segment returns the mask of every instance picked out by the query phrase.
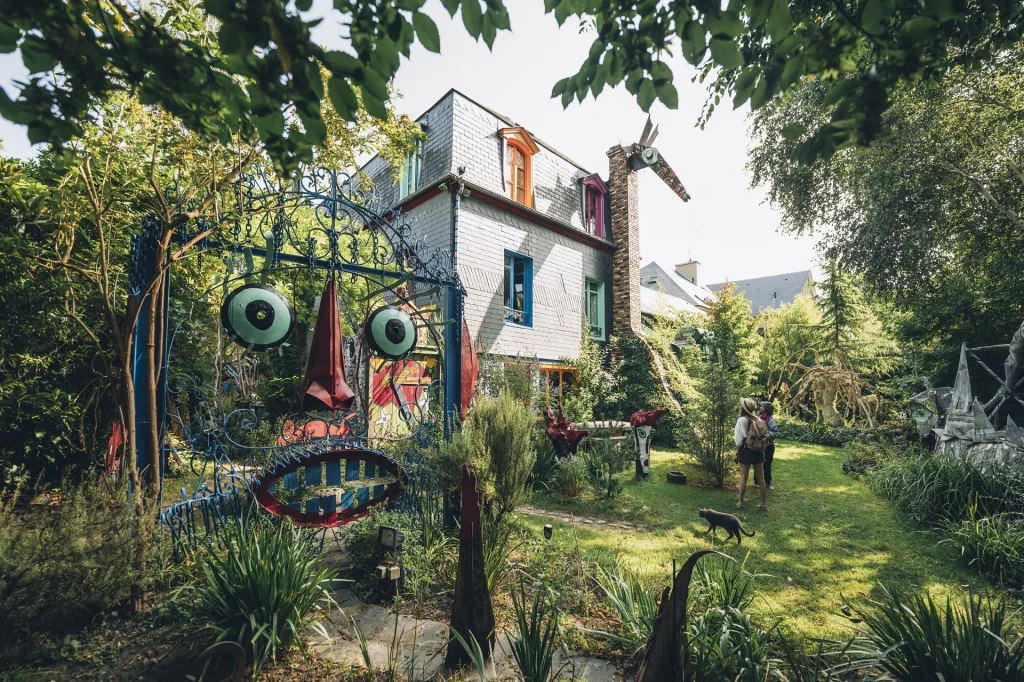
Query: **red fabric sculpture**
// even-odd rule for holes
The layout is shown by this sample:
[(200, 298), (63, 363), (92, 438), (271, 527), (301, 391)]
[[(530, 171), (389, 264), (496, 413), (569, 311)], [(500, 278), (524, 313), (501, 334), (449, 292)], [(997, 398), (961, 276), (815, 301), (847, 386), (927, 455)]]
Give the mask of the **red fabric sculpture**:
[(547, 407), (545, 411), (546, 432), (554, 444), (557, 456), (568, 457), (575, 453), (580, 442), (587, 436), (588, 432), (584, 430), (576, 430), (576, 424), (568, 421), (563, 415), (560, 407), (557, 417), (551, 408)]
[(341, 328), (335, 277), (333, 272), (322, 296), (314, 331), (306, 371), (307, 386), (302, 401), (302, 410), (344, 410), (349, 408), (355, 396), (345, 379)]
[(473, 345), (472, 338), (465, 320), (463, 318), (462, 335), (462, 369), (461, 384), (462, 394), (461, 419), (465, 420), (470, 403), (474, 394), (479, 370), (478, 358)]
[(647, 411), (640, 410), (632, 414), (630, 418), (630, 425), (634, 428), (645, 426), (655, 426), (662, 415), (668, 412), (667, 408), (660, 407)]

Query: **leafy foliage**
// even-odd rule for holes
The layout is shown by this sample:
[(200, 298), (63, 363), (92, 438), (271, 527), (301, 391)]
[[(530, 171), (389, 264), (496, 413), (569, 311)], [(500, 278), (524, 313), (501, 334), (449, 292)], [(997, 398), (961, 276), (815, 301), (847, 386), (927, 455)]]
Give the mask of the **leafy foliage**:
[(301, 644), (301, 634), (311, 625), (327, 637), (323, 626), (314, 622), (314, 607), (333, 604), (329, 588), (334, 579), (332, 570), (325, 568), (312, 549), (309, 537), (289, 523), (272, 524), (257, 518), (250, 518), (227, 526), (225, 532), (226, 551), (209, 553), (203, 562), (199, 580), (185, 591), (221, 639), (230, 639), (242, 643), (250, 653), (257, 673), (268, 660), (274, 660), (296, 643)]
[(537, 416), (533, 411), (506, 391), (498, 397), (478, 396), (463, 428), (468, 431), (477, 458), (487, 463), (486, 491), (485, 498), (489, 507), (493, 505), (496, 521), (500, 519), (524, 501), (536, 456), (531, 433)]
[(725, 6), (688, 0), (595, 5), (578, 0), (552, 0), (545, 5), (560, 23), (574, 15), (593, 22), (595, 37), (589, 54), (576, 75), (557, 81), (551, 94), (565, 105), (622, 82), (646, 112), (657, 97), (667, 108), (677, 108), (678, 95), (665, 57), (677, 52), (702, 70), (702, 79), (711, 76), (710, 95), (703, 119), (707, 119), (721, 101), (731, 95), (734, 108), (749, 102), (753, 111), (800, 83), (813, 80), (826, 94), (829, 112), (812, 126), (798, 119), (785, 119), (782, 128), (789, 139), (797, 139), (796, 157), (806, 160), (829, 155), (847, 146), (869, 143), (887, 131), (884, 118), (889, 94), (905, 81), (941, 82), (947, 66), (957, 64), (974, 66), (996, 60), (1002, 52), (1019, 49), (1022, 8), (1015, 3), (978, 0), (956, 4), (941, 0), (871, 0), (851, 6), (807, 1), (738, 0)]
[(761, 342), (756, 354), (757, 362), (755, 383), (768, 401), (774, 401), (784, 394), (803, 375), (797, 364), (809, 365), (813, 360), (814, 350), (822, 348), (821, 312), (812, 296), (801, 294), (791, 303), (783, 303), (777, 308), (762, 309), (758, 317), (758, 325), (761, 330)]
[(649, 643), (657, 614), (659, 594), (642, 580), (638, 574), (630, 569), (616, 565), (610, 572), (598, 566), (597, 582), (618, 616), (620, 625), (616, 633), (596, 632), (601, 636), (614, 638), (623, 643), (631, 649), (634, 655), (641, 652)]
[(927, 679), (963, 680), (970, 679), (1004, 680), (1008, 682), (1024, 680), (1024, 646), (1019, 633), (1011, 635), (1007, 621), (1007, 606), (1004, 599), (987, 602), (980, 596), (972, 594), (956, 605), (948, 597), (944, 609), (937, 607), (930, 595), (906, 597), (882, 587), (882, 597), (870, 603), (871, 608), (854, 610), (864, 623), (850, 654), (864, 657), (852, 666), (864, 669), (879, 668), (896, 681), (905, 682)]
[(0, 496), (0, 609), (4, 614), (4, 627), (0, 629), (0, 649), (4, 649), (32, 633), (73, 631), (100, 613), (114, 610), (130, 597), (135, 586), (153, 581), (157, 575), (151, 555), (144, 566), (148, 570), (142, 574), (136, 561), (137, 536), (134, 531), (131, 507), (124, 504), (125, 490), (105, 479), (90, 476), (76, 483), (67, 478), (50, 498), (55, 504), (26, 506), (27, 498), (42, 491), (18, 485)]
[(698, 379), (698, 396), (694, 402), (686, 437), (689, 449), (701, 470), (715, 487), (721, 487), (733, 466), (734, 454), (733, 431), (740, 399), (749, 389), (752, 376), (753, 355), (757, 345), (753, 319), (750, 315), (750, 305), (742, 295), (736, 295), (734, 285), (725, 285), (708, 304), (704, 349), (691, 348), (689, 364)]
[[(380, 119), (388, 118), (389, 83), (415, 40), (436, 53), (440, 47), (437, 27), (416, 2), (383, 3), (339, 2), (334, 7), (347, 27), (350, 52), (326, 50), (312, 39), (311, 28), (320, 21), (301, 14), (312, 6), (308, 0), (292, 3), (270, 0), (254, 3), (237, 0), (163, 0), (137, 12), (124, 3), (97, 3), (75, 0), (54, 11), (48, 7), (13, 2), (4, 4), (0, 45), (6, 53), (18, 48), (31, 77), (14, 100), (0, 94), (0, 115), (29, 127), (30, 141), (47, 141), (60, 146), (83, 133), (85, 126), (100, 119), (93, 108), (98, 101), (118, 91), (135, 91), (146, 104), (158, 104), (206, 142), (229, 144), (236, 135), (262, 144), (281, 170), (290, 171), (313, 158), (313, 148), (324, 144), (329, 134), (321, 105), (325, 95), (340, 118), (355, 123), (360, 107)], [(509, 29), (508, 14), (499, 2), (481, 9), (478, 0), (464, 0), (463, 20), (468, 32), (492, 45), (497, 29)], [(45, 75), (59, 63), (60, 77), (57, 81)], [(325, 84), (321, 79), (321, 67), (331, 76)], [(452, 14), (460, 6), (447, 3)]]
[(565, 359), (563, 363), (574, 366), (576, 370), (575, 383), (571, 388), (563, 387), (562, 411), (568, 420), (574, 422), (585, 422), (590, 420), (605, 407), (616, 386), (616, 378), (613, 369), (609, 367), (609, 354), (607, 350), (590, 338), (589, 329), (585, 329), (582, 334), (579, 353), (577, 360)]
[(893, 90), (883, 124), (892, 134), (875, 142), (870, 150), (846, 149), (811, 169), (792, 157), (800, 142), (786, 136), (785, 127), (795, 120), (812, 129), (827, 119), (831, 108), (828, 83), (814, 82), (798, 86), (791, 94), (757, 113), (750, 164), (755, 184), (766, 186), (770, 201), (781, 210), (784, 228), (795, 233), (819, 232), (829, 253), (861, 275), (873, 293), (895, 304), (900, 337), (920, 343), (925, 349), (984, 345), (1008, 339), (1024, 314), (1024, 280), (1013, 256), (1021, 248), (1024, 196), (1019, 148), (1024, 137), (1024, 120), (1017, 114), (1024, 106), (1024, 75), (1015, 54), (995, 55), (977, 68), (954, 68), (940, 81), (929, 80)]
[(531, 605), (526, 594), (525, 585), (521, 582), (518, 590), (512, 590), (513, 611), (515, 616), (515, 630), (511, 639), (511, 652), (524, 682), (550, 682), (557, 674), (553, 662), (557, 644), (558, 623), (559, 617), (558, 611), (548, 599), (544, 590), (536, 590)]
[(983, 573), (1000, 584), (1018, 588), (1024, 585), (1024, 521), (1018, 513), (1000, 513), (985, 517), (974, 516), (960, 521), (948, 521), (943, 524), (946, 542), (958, 548), (965, 564)]

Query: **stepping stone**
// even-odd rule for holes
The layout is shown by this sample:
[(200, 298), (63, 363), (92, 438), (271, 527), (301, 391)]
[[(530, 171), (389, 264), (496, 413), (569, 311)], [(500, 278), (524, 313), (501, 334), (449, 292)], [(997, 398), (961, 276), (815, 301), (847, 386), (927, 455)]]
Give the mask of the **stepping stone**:
[(363, 609), (355, 618), (356, 624), (367, 640), (377, 639), (390, 642), (394, 623), (394, 615), (387, 609), (374, 605), (365, 605)]

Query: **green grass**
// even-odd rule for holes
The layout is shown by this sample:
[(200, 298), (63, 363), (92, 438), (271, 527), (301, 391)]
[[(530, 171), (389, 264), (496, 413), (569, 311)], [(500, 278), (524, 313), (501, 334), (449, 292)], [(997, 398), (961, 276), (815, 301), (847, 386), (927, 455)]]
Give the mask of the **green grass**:
[[(847, 637), (847, 622), (838, 611), (844, 598), (854, 602), (880, 596), (878, 582), (908, 594), (924, 587), (936, 598), (961, 594), (969, 584), (983, 591), (992, 589), (982, 579), (958, 566), (956, 552), (947, 545), (939, 545), (940, 536), (918, 530), (897, 517), (892, 508), (862, 481), (842, 474), (843, 453), (841, 449), (784, 442), (779, 444), (773, 468), (775, 491), (769, 491), (768, 514), (758, 512), (752, 473), (745, 508), (736, 511), (736, 476), (721, 490), (693, 486), (694, 470), (682, 453), (653, 451), (650, 481), (634, 482), (631, 470), (620, 475), (628, 504), (595, 499), (573, 505), (539, 494), (533, 501), (534, 506), (611, 519), (629, 517), (628, 508), (647, 505), (645, 530), (593, 529), (578, 526), (577, 535), (584, 558), (610, 565), (617, 558), (639, 572), (663, 576), (667, 584), (673, 559), (680, 563), (693, 551), (714, 546), (741, 561), (748, 550), (752, 551), (745, 569), (754, 574), (769, 574), (757, 580), (758, 597), (751, 608), (762, 616), (783, 618), (787, 627), (811, 637)], [(741, 548), (731, 541), (713, 543), (705, 521), (696, 514), (700, 506), (737, 514), (755, 537), (744, 537)], [(691, 484), (683, 487), (665, 482), (668, 470), (685, 470), (690, 476)], [(554, 523), (556, 539), (569, 545), (572, 540), (567, 524)], [(547, 520), (524, 516), (525, 523), (538, 532)]]

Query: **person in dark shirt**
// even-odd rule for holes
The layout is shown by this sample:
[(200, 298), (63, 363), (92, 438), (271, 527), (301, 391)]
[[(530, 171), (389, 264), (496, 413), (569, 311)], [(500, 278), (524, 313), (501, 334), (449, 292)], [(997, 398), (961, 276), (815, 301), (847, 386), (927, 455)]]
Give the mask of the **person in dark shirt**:
[(775, 441), (778, 436), (778, 429), (776, 421), (773, 416), (774, 412), (774, 405), (770, 402), (763, 402), (760, 407), (760, 416), (767, 426), (769, 441), (769, 445), (765, 451), (764, 472), (764, 477), (767, 489), (775, 490), (772, 484), (772, 466), (775, 450)]

